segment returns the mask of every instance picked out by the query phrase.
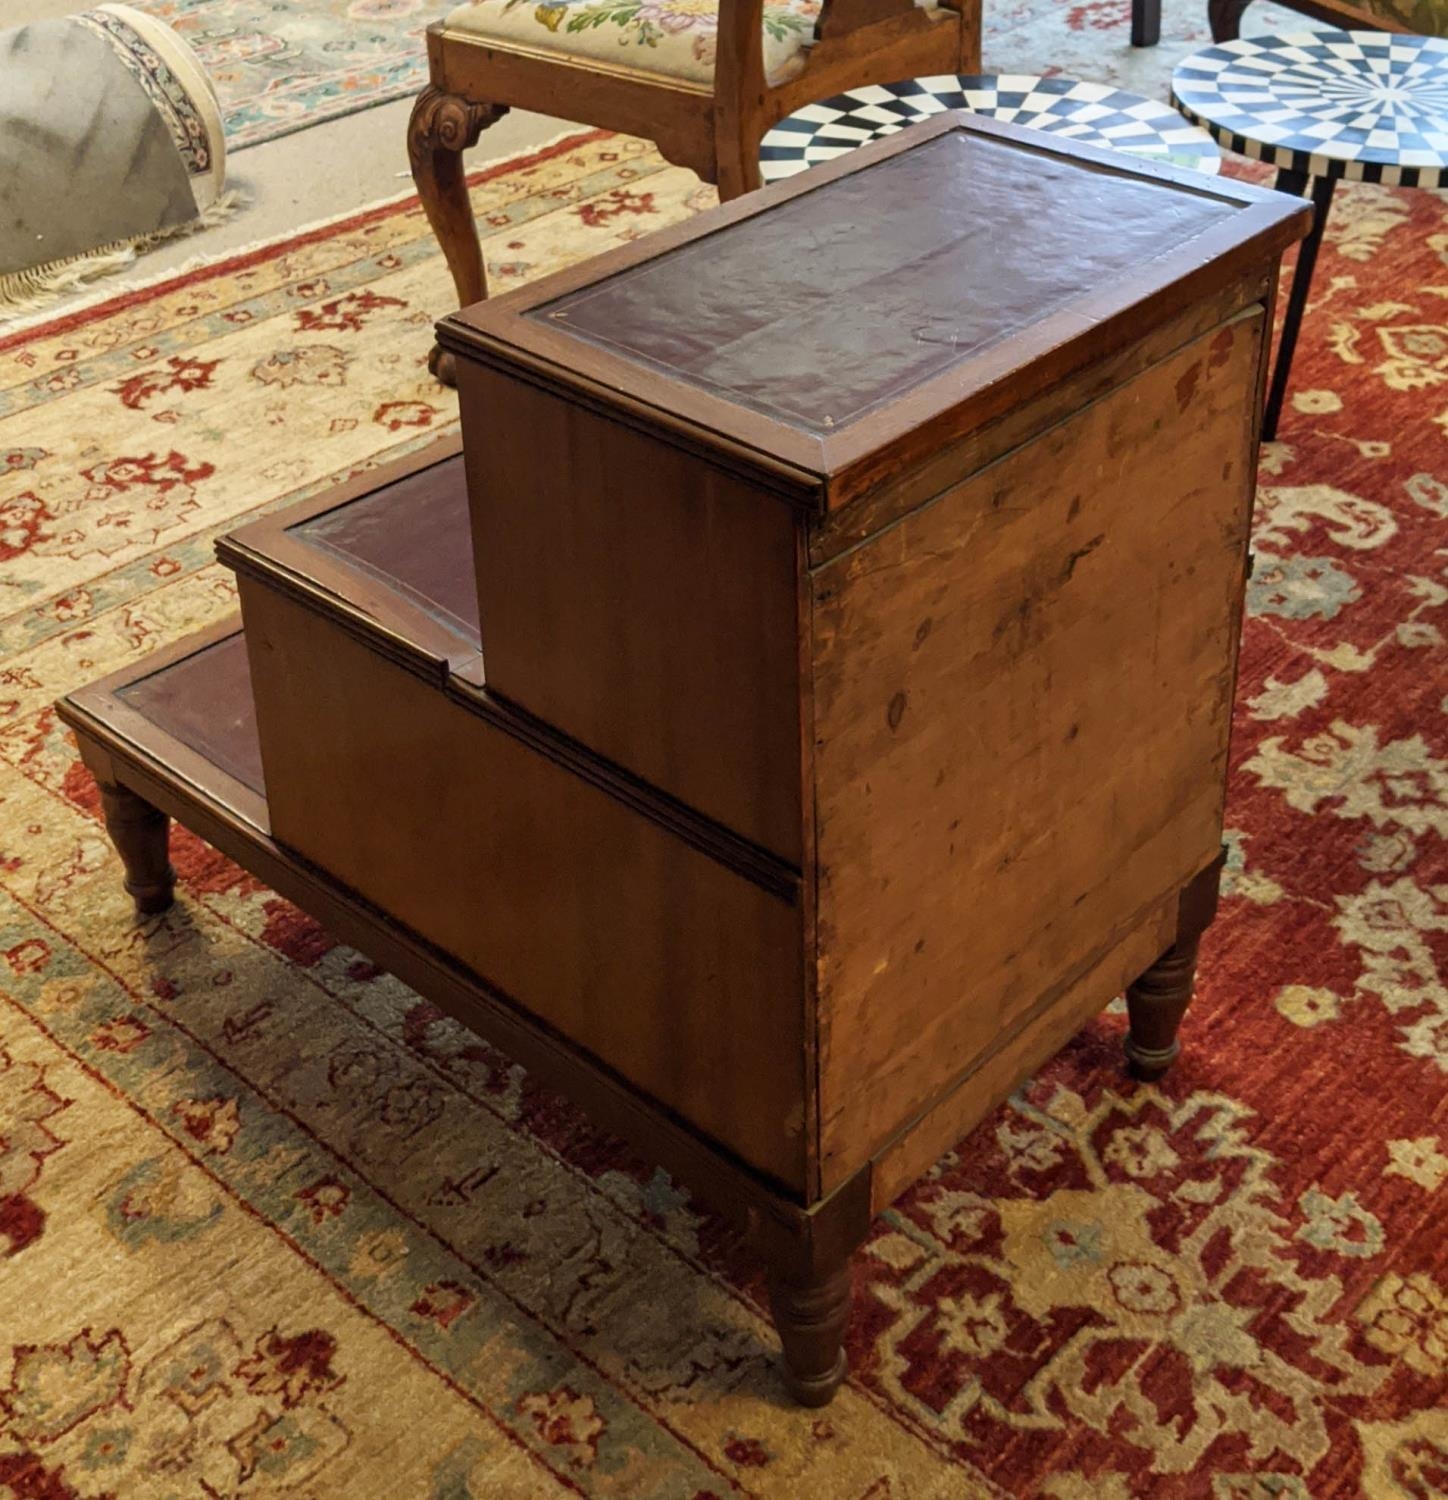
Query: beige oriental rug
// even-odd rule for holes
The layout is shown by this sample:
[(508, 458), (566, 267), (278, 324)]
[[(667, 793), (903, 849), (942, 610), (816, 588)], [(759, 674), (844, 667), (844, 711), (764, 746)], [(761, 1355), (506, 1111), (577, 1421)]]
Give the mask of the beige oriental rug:
[[(1443, 639), (1448, 508), (1448, 210), (1436, 196), (1368, 188), (1339, 195), (1281, 442), (1266, 454), (1233, 765), (1230, 877), (1179, 1066), (1161, 1088), (1132, 1086), (1119, 1066), (1120, 1017), (1103, 1016), (882, 1218), (858, 1266), (851, 1378), (828, 1411), (805, 1414), (783, 1399), (759, 1287), (732, 1236), (677, 1189), (489, 1049), (189, 836), (177, 834), (178, 907), (138, 926), (96, 814), (95, 793), (49, 707), (57, 695), (234, 610), (233, 581), (211, 558), (217, 532), (429, 439), (455, 419), (454, 397), (429, 379), (423, 361), (451, 288), (420, 211), (404, 202), (112, 301), (0, 345), (0, 1500), (725, 1500), (880, 1500), (1439, 1497), (1448, 1494), (1448, 988), (1448, 686)], [(699, 210), (713, 194), (636, 142), (590, 134), (488, 175), (476, 189), (495, 287), (533, 277)]]

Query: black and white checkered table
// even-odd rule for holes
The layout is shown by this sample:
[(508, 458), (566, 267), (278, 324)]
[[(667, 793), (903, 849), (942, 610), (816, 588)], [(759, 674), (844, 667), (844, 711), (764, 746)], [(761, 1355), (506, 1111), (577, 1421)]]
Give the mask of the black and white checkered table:
[(1146, 159), (1215, 174), (1221, 157), (1209, 135), (1184, 121), (1170, 106), (1108, 86), (1064, 78), (1027, 75), (942, 75), (856, 88), (826, 101), (807, 105), (779, 122), (763, 139), (760, 156), (761, 174), (766, 182), (777, 181), (850, 152), (866, 142), (897, 133), (909, 125), (951, 110), (964, 110), (1096, 146), (1116, 149)]
[(1206, 49), (1180, 62), (1173, 76), (1172, 101), (1186, 118), (1204, 127), (1223, 147), (1277, 166), (1277, 188), (1301, 195), (1310, 183), (1315, 212), (1313, 229), (1301, 248), (1288, 303), (1263, 429), (1264, 438), (1275, 437), (1301, 320), (1336, 181), (1343, 179), (1425, 188), (1448, 186), (1448, 39), (1371, 31), (1314, 31), (1233, 41)]
[(1430, 188), (1448, 185), (1448, 39), (1379, 32), (1320, 31), (1229, 42), (1198, 53), (1181, 62), (1173, 75), (1172, 100), (1186, 117), (1209, 131), (1221, 146), (1309, 177), (1329, 177)]

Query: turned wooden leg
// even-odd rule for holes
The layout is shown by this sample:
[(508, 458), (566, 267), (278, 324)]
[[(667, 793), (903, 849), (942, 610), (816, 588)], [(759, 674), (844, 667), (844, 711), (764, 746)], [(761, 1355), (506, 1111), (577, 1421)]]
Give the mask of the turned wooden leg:
[(149, 916), (170, 908), (174, 898), (175, 873), (169, 861), (169, 818), (126, 786), (101, 783), (100, 787), (104, 821), (125, 868), (125, 888), (133, 897), (138, 913)]
[(1177, 1030), (1192, 997), (1200, 937), (1215, 917), (1226, 848), (1182, 888), (1178, 901), (1175, 942), (1126, 991), (1130, 1027), (1124, 1048), (1133, 1075), (1146, 1082), (1161, 1078), (1178, 1054)]
[[(479, 103), (429, 85), (418, 95), (408, 126), (408, 152), (412, 176), (430, 225), (442, 249), (463, 307), (487, 298), (484, 262), (476, 222), (472, 211), (463, 162), (463, 152), (475, 144), (482, 130), (506, 114), (507, 106)], [(455, 384), (452, 356), (435, 345), (429, 357), (429, 370), (446, 385)]]
[(1192, 997), (1199, 941), (1195, 936), (1175, 944), (1126, 990), (1130, 1027), (1124, 1048), (1133, 1074), (1142, 1081), (1153, 1081), (1163, 1076), (1180, 1051), (1176, 1033)]
[(771, 1274), (769, 1285), (771, 1307), (783, 1348), (785, 1382), (790, 1392), (804, 1407), (822, 1407), (831, 1400), (848, 1371), (843, 1342), (851, 1304), (850, 1264), (846, 1261), (813, 1278), (795, 1279)]
[(1219, 43), (1238, 39), (1241, 18), (1251, 0), (1209, 0), (1208, 7), (1209, 24), (1214, 42)]

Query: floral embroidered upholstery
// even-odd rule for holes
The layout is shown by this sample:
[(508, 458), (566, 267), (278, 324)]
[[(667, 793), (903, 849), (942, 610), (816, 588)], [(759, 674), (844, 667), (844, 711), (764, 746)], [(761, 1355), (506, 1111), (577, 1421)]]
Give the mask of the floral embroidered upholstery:
[[(719, 0), (476, 0), (452, 10), (445, 23), (448, 32), (622, 66), (705, 84), (712, 82), (718, 25)], [(777, 84), (799, 70), (821, 9), (821, 0), (781, 0), (764, 8), (764, 61), (767, 82)]]

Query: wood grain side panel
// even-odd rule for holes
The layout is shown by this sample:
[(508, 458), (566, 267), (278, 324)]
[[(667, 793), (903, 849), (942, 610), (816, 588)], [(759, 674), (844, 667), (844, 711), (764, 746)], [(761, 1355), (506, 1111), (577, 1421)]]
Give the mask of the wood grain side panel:
[(1002, 1038), (999, 1048), (979, 1060), (979, 1064), (884, 1149), (872, 1164), (872, 1213), (882, 1212), (1014, 1090), (1065, 1045), (1073, 1035), (1142, 972), (1170, 945), (1174, 936), (1177, 904), (1174, 897), (1161, 901), (1090, 963), (1086, 972), (1065, 985), (1038, 1014), (1030, 1017), (1018, 1030)]
[(274, 837), (439, 947), (740, 1159), (802, 1198), (805, 1162), (801, 904), (771, 895), (552, 762), (288, 597), (244, 576), (241, 592)]
[(461, 360), (459, 386), (472, 502), (485, 666), (489, 687), (598, 752), (797, 866), (801, 857), (799, 682), (795, 521), (787, 508), (701, 458), (518, 380)]
[(854, 1170), (1135, 917), (1213, 858), (1220, 833), (1231, 690), (1251, 491), (1252, 430), (1263, 317), (1259, 308), (1203, 338), (813, 573), (822, 1157), (825, 1189)]

